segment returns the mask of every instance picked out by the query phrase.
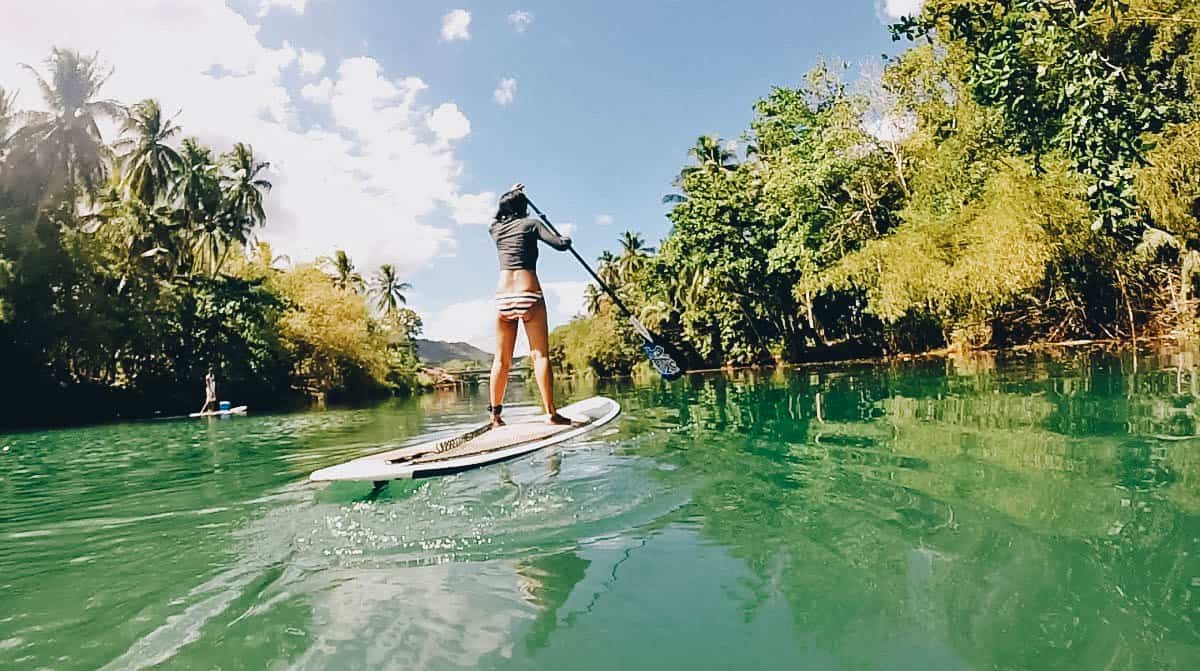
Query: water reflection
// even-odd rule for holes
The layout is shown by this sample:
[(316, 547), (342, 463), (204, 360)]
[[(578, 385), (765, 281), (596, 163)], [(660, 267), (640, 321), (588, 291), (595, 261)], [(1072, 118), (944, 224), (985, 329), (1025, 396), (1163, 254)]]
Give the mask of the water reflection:
[(559, 611), (580, 581), (584, 578), (591, 561), (583, 558), (573, 551), (559, 553), (517, 561), (517, 572), (521, 577), (521, 590), (527, 601), (539, 610), (525, 637), (527, 653), (532, 654), (548, 645), (551, 636), (557, 627)]
[[(725, 380), (695, 379), (685, 393), (638, 392), (646, 406), (673, 405), (688, 429), (668, 437), (658, 451), (708, 480), (694, 495), (704, 535), (728, 547), (755, 574), (755, 594), (780, 594), (789, 602), (797, 637), (815, 636), (840, 652), (861, 644), (864, 630), (878, 632), (879, 639), (914, 629), (945, 643), (971, 668), (1188, 668), (1200, 660), (1196, 619), (1200, 570), (1196, 500), (1195, 396), (1184, 383), (1193, 373), (1161, 367), (1136, 374), (1119, 359), (1052, 360), (1033, 357), (970, 367), (971, 376), (946, 375), (941, 361), (900, 367), (792, 376), (784, 383), (734, 375)], [(724, 442), (733, 449), (702, 449)], [(759, 597), (745, 605), (753, 613)]]
[[(9, 437), (0, 501), (17, 515), (0, 521), (0, 566), (8, 600), (0, 617), (0, 664), (8, 668), (204, 668), (663, 668), (1192, 669), (1200, 665), (1200, 403), (1195, 354), (1186, 350), (1139, 356), (1082, 350), (1059, 356), (978, 354), (880, 367), (861, 365), (690, 377), (676, 383), (566, 383), (565, 396), (614, 395), (626, 409), (617, 427), (584, 443), (451, 478), (391, 487), (372, 500), (353, 486), (313, 490), (297, 480), (314, 468), (476, 422), (483, 400), (474, 394), (425, 398), (373, 409), (258, 418), (236, 425), (88, 429)], [(76, 480), (85, 469), (124, 486), (119, 489)], [(75, 498), (74, 508), (49, 505), (66, 490)], [(47, 597), (60, 604), (91, 604), (82, 617)], [(39, 482), (52, 478), (68, 484), (56, 492)]]

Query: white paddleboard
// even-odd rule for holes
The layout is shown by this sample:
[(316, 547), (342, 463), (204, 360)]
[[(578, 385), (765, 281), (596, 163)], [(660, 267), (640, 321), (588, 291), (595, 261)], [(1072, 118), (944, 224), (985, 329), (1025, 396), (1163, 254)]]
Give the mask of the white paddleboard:
[(237, 414), (246, 414), (248, 410), (248, 406), (238, 406), (226, 410), (222, 410), (193, 413), (189, 414), (190, 418), (208, 417), (223, 416)]
[(593, 397), (559, 409), (559, 413), (572, 420), (573, 425), (557, 426), (547, 424), (545, 414), (507, 419), (508, 425), (494, 428), (480, 427), (456, 436), (364, 457), (313, 472), (309, 481), (359, 481), (376, 482), (447, 475), (515, 458), (543, 448), (573, 439), (607, 424), (619, 414), (621, 408), (614, 400), (603, 397)]

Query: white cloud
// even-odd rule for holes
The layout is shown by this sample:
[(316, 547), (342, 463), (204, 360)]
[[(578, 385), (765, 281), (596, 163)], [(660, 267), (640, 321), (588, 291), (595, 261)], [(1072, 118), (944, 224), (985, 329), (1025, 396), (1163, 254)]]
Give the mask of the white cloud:
[(498, 104), (502, 106), (507, 106), (512, 103), (515, 97), (517, 89), (517, 82), (515, 78), (502, 78), (493, 93), (493, 97)]
[(548, 314), (551, 327), (566, 322), (585, 311), (585, 292), (588, 285), (587, 281), (554, 281), (541, 284), (547, 296)]
[(467, 10), (461, 9), (455, 9), (443, 16), (441, 32), (442, 40), (448, 42), (458, 40), (466, 40), (470, 39), (470, 35), (469, 28), (471, 20), (471, 14)]
[(330, 78), (325, 77), (318, 83), (310, 83), (301, 88), (301, 96), (308, 100), (318, 103), (328, 103), (332, 95), (333, 87), (333, 82)]
[(324, 67), (326, 63), (326, 59), (320, 52), (301, 49), (298, 58), (301, 69), (305, 74), (314, 75), (318, 74)]
[(263, 17), (276, 8), (290, 10), (298, 15), (302, 15), (306, 9), (307, 0), (260, 0), (258, 14), (259, 17)]
[(569, 237), (573, 236), (577, 229), (576, 224), (569, 222), (565, 223), (557, 224), (556, 227), (560, 234)]
[(509, 14), (506, 19), (509, 24), (515, 29), (517, 33), (525, 33), (534, 21), (534, 15), (528, 11), (522, 10), (516, 10)]
[[(330, 80), (307, 90), (284, 83), (283, 71), (298, 61), (297, 49), (286, 43), (274, 48), (263, 43), (258, 27), (222, 3), (205, 0), (125, 0), (117, 12), (109, 4), (71, 0), (5, 0), (0, 30), (0, 81), (8, 88), (21, 90), (20, 102), (28, 107), (37, 103), (36, 85), (16, 63), (40, 64), (54, 44), (100, 54), (115, 70), (102, 94), (128, 103), (153, 95), (166, 110), (183, 110), (177, 121), (188, 135), (195, 135), (221, 152), (237, 141), (249, 142), (260, 159), (271, 162), (268, 177), (276, 186), (266, 198), (268, 224), (261, 236), (298, 261), (345, 248), (363, 270), (390, 261), (406, 276), (455, 248), (451, 230), (427, 224), (424, 218), (459, 199), (461, 167), (452, 142), (469, 134), (469, 122), (455, 106), (422, 101), (426, 86), (418, 77), (394, 78), (373, 58), (343, 60)], [(333, 125), (324, 127), (301, 121), (294, 104), (302, 95), (325, 106)]]
[(904, 16), (915, 16), (920, 13), (925, 0), (877, 0), (877, 8), (880, 14), (888, 19), (894, 20)]
[(608, 214), (600, 214), (595, 217), (595, 224), (602, 226), (608, 226), (614, 224), (614, 219), (612, 215)]
[(462, 139), (469, 135), (471, 128), (470, 122), (454, 103), (443, 103), (426, 116), (426, 123), (438, 138), (449, 141)]
[(493, 220), (497, 202), (497, 194), (489, 191), (476, 194), (463, 194), (459, 196), (451, 203), (452, 211), (452, 218), (458, 223), (464, 225), (489, 225)]

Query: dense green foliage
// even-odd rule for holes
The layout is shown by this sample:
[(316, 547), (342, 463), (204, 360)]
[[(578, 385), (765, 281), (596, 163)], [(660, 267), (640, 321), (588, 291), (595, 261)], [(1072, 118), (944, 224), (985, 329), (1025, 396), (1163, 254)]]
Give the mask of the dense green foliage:
[[(737, 144), (704, 136), (690, 152), (694, 162), (680, 173), (668, 216), (673, 225), (657, 255), (638, 259), (636, 271), (621, 267), (627, 255), (609, 256), (620, 270), (609, 278), (644, 320), (688, 351), (693, 367), (962, 347), (996, 347), (1037, 340), (1138, 337), (1149, 332), (1195, 328), (1195, 281), (1200, 269), (1200, 4), (1192, 0), (1080, 1), (1034, 0), (929, 0), (921, 13), (892, 27), (893, 35), (914, 45), (873, 73), (866, 67), (849, 85), (838, 66), (821, 64), (796, 88), (775, 88), (755, 105), (752, 124)], [(600, 292), (589, 291), (590, 313), (555, 334), (561, 356), (570, 366), (607, 374), (636, 362), (636, 341)]]
[[(47, 112), (18, 112), (16, 95), (0, 89), (0, 365), (7, 374), (0, 424), (59, 422), (197, 409), (203, 399), (203, 377), (210, 367), (217, 375), (221, 399), (274, 408), (305, 396), (321, 398), (408, 391), (415, 385), (417, 364), (410, 341), (421, 331), (420, 318), (403, 306), (406, 285), (388, 265), (373, 279), (370, 310), (361, 280), (343, 251), (336, 256), (348, 269), (346, 275), (329, 274), (310, 263), (285, 268), (255, 236), (266, 223), (267, 163), (258, 159), (250, 145), (239, 143), (220, 155), (191, 137), (176, 143), (181, 130), (153, 99), (126, 106), (99, 98), (107, 75), (95, 58), (56, 48), (46, 62), (46, 78), (33, 67)], [(109, 143), (100, 132), (105, 121), (115, 123), (120, 135)]]

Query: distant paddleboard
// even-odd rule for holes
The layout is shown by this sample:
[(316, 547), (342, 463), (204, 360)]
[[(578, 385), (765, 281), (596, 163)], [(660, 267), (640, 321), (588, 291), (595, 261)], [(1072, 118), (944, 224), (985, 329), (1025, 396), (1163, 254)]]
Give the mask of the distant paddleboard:
[(188, 416), (192, 418), (223, 416), (237, 414), (246, 414), (248, 410), (248, 406), (238, 406), (225, 410), (192, 413)]
[(531, 452), (576, 438), (607, 424), (619, 414), (620, 408), (616, 401), (603, 397), (593, 397), (559, 409), (560, 414), (572, 420), (573, 424), (561, 426), (547, 424), (545, 415), (506, 419), (509, 424), (494, 428), (485, 425), (453, 437), (372, 455), (316, 471), (310, 475), (310, 481), (357, 481), (376, 482), (447, 475), (515, 458)]

